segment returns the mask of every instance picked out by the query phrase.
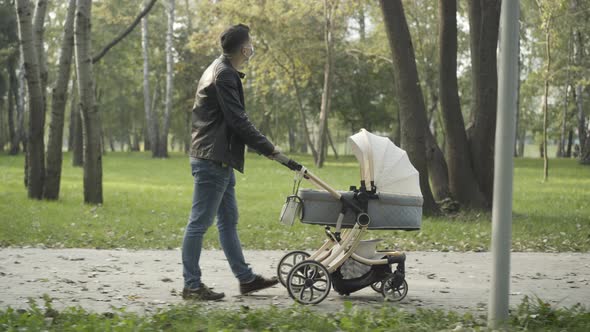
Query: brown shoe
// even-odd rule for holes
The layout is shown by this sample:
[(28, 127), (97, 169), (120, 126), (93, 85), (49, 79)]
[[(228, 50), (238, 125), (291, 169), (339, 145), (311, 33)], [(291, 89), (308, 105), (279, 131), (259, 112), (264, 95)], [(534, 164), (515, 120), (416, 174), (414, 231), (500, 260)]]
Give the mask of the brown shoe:
[(223, 293), (218, 293), (214, 292), (204, 284), (200, 284), (202, 285), (198, 288), (194, 289), (184, 288), (182, 295), (183, 299), (187, 300), (206, 301), (215, 301), (220, 300), (226, 295)]
[(259, 275), (255, 275), (255, 277), (253, 281), (246, 283), (240, 283), (240, 293), (243, 295), (247, 295), (257, 291), (265, 289), (271, 287), (275, 285), (279, 282), (276, 276), (269, 279), (267, 279)]

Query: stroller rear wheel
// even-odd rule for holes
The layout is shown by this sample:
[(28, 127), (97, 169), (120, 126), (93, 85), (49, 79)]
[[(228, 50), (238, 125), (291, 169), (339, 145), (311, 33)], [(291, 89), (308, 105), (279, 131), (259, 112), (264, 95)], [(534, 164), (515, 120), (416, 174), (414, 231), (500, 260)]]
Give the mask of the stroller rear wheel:
[(277, 267), (277, 275), (278, 279), (283, 286), (287, 287), (286, 279), (289, 273), (294, 266), (310, 257), (310, 254), (304, 251), (292, 251), (283, 256), (280, 261)]
[(301, 262), (294, 266), (288, 275), (287, 280), (287, 289), (290, 297), (294, 299), (297, 302), (303, 304), (316, 304), (322, 302), (329, 294), (331, 287), (331, 278), (327, 269), (321, 264), (312, 260)]
[(396, 271), (382, 281), (382, 287), (381, 292), (386, 301), (391, 301), (396, 302), (400, 301), (406, 297), (408, 290), (408, 285), (403, 275)]

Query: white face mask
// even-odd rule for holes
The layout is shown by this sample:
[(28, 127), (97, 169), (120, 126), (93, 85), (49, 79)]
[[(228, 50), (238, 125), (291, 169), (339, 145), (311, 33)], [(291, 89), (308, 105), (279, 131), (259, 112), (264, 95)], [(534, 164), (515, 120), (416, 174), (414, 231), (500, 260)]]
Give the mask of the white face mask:
[(247, 61), (249, 61), (253, 58), (254, 54), (254, 47), (255, 46), (251, 45), (248, 47), (244, 47), (244, 49), (250, 49), (251, 51), (249, 56), (247, 55), (243, 52), (244, 56), (245, 56)]

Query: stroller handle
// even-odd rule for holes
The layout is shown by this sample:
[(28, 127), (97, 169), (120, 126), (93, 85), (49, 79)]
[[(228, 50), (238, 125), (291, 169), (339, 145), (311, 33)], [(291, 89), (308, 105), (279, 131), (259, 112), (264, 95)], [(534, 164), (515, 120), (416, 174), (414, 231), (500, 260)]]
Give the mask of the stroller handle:
[(297, 162), (291, 159), (285, 155), (281, 153), (278, 154), (273, 156), (273, 159), (285, 166), (294, 171), (299, 171), (301, 170), (303, 166)]

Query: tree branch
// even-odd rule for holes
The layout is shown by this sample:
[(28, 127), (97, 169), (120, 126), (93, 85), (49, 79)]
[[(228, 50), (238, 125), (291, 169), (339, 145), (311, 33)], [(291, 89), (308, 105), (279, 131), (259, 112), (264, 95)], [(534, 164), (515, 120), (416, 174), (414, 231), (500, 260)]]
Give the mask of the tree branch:
[(138, 25), (142, 18), (146, 16), (150, 11), (153, 7), (157, 0), (152, 0), (142, 11), (135, 19), (127, 29), (126, 29), (109, 43), (97, 54), (91, 59), (93, 64), (99, 61), (108, 51), (122, 40)]

